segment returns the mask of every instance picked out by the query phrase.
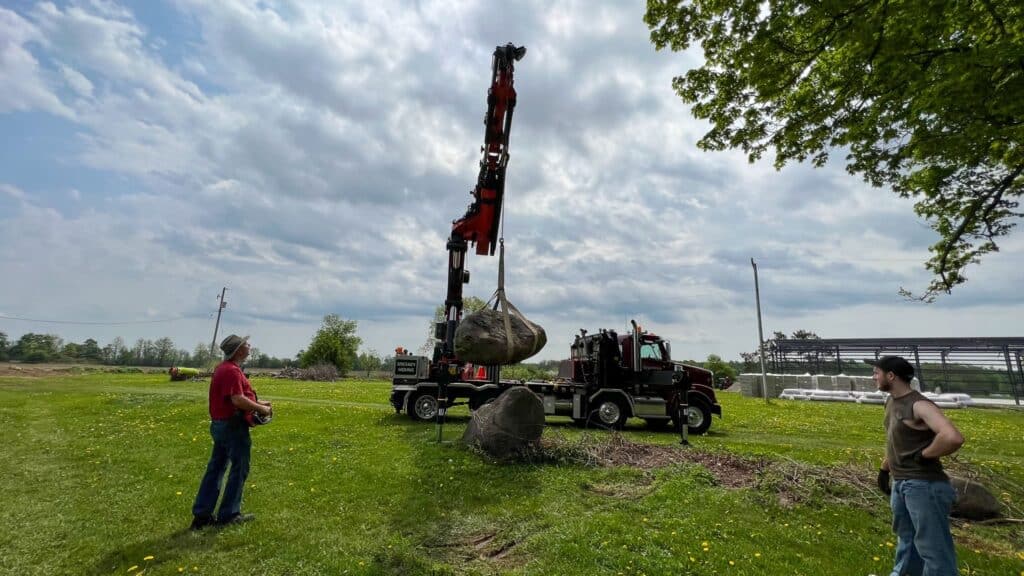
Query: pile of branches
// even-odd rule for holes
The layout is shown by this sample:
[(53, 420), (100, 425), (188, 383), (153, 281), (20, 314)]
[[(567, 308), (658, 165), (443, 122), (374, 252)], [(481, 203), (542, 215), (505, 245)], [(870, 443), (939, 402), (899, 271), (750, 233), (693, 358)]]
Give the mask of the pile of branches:
[(287, 367), (273, 376), (277, 378), (297, 380), (326, 382), (329, 381), (333, 382), (338, 379), (339, 373), (336, 367), (332, 364), (325, 363), (311, 366), (307, 368)]

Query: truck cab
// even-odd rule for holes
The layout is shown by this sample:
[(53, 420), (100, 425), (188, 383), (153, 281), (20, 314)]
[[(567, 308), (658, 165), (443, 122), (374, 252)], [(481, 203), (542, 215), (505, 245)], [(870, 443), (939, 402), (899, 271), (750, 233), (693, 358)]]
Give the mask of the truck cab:
[(588, 390), (586, 398), (588, 418), (595, 424), (612, 428), (621, 428), (629, 417), (641, 417), (653, 428), (666, 427), (670, 422), (679, 427), (679, 400), (684, 393), (687, 407), (685, 416), (690, 433), (702, 434), (710, 427), (712, 414), (722, 416), (713, 387), (713, 372), (672, 360), (670, 342), (632, 323), (632, 330), (625, 334), (603, 329), (593, 334), (581, 330), (572, 344), (570, 380)]

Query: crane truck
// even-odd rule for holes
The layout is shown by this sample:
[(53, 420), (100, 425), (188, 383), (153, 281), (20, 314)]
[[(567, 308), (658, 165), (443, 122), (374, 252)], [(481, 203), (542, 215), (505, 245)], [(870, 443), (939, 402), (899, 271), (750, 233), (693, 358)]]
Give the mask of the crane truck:
[(516, 100), (514, 85), (514, 63), (524, 58), (527, 48), (510, 44), (497, 46), (493, 55), (491, 85), (488, 92), (483, 154), (471, 204), (461, 218), (454, 221), (447, 244), (448, 256), (447, 293), (444, 305), (444, 319), (435, 325), (433, 357), (403, 353), (396, 354), (390, 401), (397, 412), (406, 412), (413, 420), (442, 420), (448, 407), (467, 403), (471, 411), (491, 401), (511, 386), (525, 386), (542, 398), (545, 414), (570, 416), (574, 421), (612, 429), (621, 429), (630, 417), (642, 418), (652, 427), (666, 427), (672, 422), (679, 429), (685, 419), (689, 433), (702, 434), (710, 427), (712, 414), (722, 415), (713, 387), (713, 373), (702, 368), (672, 361), (669, 342), (640, 328), (634, 321), (627, 334), (603, 329), (591, 334), (582, 329), (570, 346), (569, 374), (550, 382), (527, 382), (500, 378), (500, 366), (476, 366), (457, 358), (453, 340), (463, 312), (463, 287), (471, 278), (465, 266), (468, 245), (475, 244), (477, 255), (493, 255), (498, 236), (508, 158), (509, 133)]

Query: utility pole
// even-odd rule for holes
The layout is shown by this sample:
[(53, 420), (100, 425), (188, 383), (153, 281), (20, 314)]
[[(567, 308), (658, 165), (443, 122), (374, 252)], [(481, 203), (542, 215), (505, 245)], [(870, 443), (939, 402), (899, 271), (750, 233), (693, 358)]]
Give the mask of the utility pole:
[(766, 404), (768, 403), (768, 395), (763, 334), (761, 309), (759, 293), (759, 284), (758, 280), (757, 265), (752, 257), (751, 262), (753, 269), (755, 284), (755, 294), (757, 310), (758, 329), (759, 341), (759, 353), (761, 369), (761, 380), (764, 399)]
[(217, 334), (222, 311), (226, 306), (227, 304), (224, 300), (226, 289), (226, 287), (223, 287), (219, 299), (219, 303), (215, 328), (211, 345), (211, 355), (215, 356)]

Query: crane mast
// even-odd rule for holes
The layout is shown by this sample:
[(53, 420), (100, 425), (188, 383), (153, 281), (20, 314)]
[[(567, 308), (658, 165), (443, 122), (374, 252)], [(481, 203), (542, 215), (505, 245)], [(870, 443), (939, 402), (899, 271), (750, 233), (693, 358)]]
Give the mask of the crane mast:
[(493, 254), (499, 232), (506, 171), (509, 156), (508, 147), (511, 123), (516, 100), (514, 85), (514, 63), (525, 56), (526, 48), (509, 43), (495, 48), (492, 61), (492, 77), (487, 99), (487, 111), (484, 119), (485, 136), (477, 183), (472, 193), (473, 199), (464, 216), (454, 221), (447, 245), (449, 256), (443, 334), (440, 326), (435, 334), (440, 340), (435, 348), (434, 361), (443, 374), (450, 376), (459, 363), (454, 353), (454, 333), (462, 316), (463, 302), (463, 285), (469, 282), (469, 273), (465, 267), (466, 253), (470, 243), (475, 244), (477, 255)]

